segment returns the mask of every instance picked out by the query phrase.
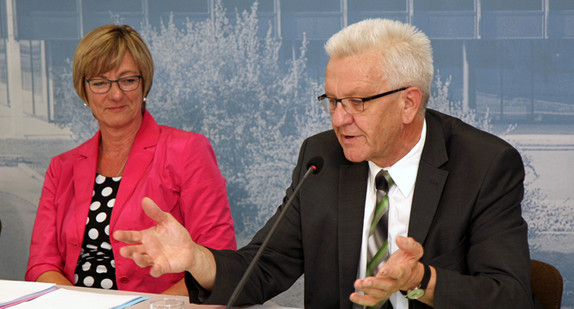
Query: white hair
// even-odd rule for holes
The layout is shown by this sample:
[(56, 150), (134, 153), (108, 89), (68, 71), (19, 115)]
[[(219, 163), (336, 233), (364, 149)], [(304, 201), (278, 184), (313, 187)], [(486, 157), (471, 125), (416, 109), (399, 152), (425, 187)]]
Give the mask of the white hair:
[(408, 86), (415, 86), (422, 90), (423, 98), (422, 106), (426, 106), (430, 93), (430, 89), (434, 73), (431, 44), (427, 36), (412, 25), (386, 19), (367, 19), (345, 27), (331, 37), (325, 44), (325, 50), (330, 57), (340, 57), (357, 56), (367, 52), (380, 52), (382, 68), (386, 81), (392, 89)]

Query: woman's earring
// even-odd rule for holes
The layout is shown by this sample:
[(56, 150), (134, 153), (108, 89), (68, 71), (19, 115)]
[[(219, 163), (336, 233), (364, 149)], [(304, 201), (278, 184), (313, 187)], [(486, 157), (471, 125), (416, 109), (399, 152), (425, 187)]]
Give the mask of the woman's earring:
[(143, 100), (144, 104), (146, 102), (146, 98), (144, 96)]
[(87, 107), (88, 107), (88, 105), (85, 101), (84, 103), (84, 106)]

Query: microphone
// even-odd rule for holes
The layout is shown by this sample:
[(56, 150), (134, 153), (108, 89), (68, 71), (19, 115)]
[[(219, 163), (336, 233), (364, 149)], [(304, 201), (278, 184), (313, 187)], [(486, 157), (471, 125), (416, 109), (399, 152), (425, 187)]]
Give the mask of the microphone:
[(230, 309), (235, 302), (239, 294), (242, 290), (261, 255), (285, 214), (287, 210), (290, 206), (294, 198), (300, 190), (301, 186), (305, 182), (309, 175), (319, 173), (323, 165), (324, 161), (322, 157), (316, 156), (309, 160), (306, 166), (307, 170), (306, 172), (286, 203), (260, 246), (253, 259), (248, 266), (248, 267), (232, 294), (225, 308)]

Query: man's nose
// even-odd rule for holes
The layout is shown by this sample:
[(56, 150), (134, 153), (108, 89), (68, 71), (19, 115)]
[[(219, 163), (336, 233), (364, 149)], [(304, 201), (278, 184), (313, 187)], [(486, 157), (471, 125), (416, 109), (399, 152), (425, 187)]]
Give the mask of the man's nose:
[(335, 126), (339, 126), (351, 123), (353, 118), (352, 115), (347, 112), (344, 107), (342, 102), (337, 102), (336, 108), (335, 109), (331, 115), (332, 120), (332, 124), (335, 128)]

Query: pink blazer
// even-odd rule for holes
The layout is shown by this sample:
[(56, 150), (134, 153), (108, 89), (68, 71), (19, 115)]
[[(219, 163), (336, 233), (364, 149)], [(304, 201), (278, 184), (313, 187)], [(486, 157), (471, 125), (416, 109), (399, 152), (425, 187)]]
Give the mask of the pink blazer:
[[(150, 197), (165, 211), (169, 212), (188, 229), (193, 240), (202, 245), (216, 249), (236, 249), (235, 232), (226, 193), (225, 180), (220, 173), (214, 152), (209, 142), (203, 135), (158, 125), (146, 110), (142, 124), (131, 150), (120, 185), (110, 221), (110, 236), (116, 230), (142, 230), (155, 224), (146, 216), (141, 207), (143, 197)], [(62, 273), (74, 283), (74, 273), (82, 245), (87, 216), (94, 188), (100, 131), (92, 138), (76, 148), (53, 158), (47, 171), (34, 226), (30, 249), (30, 254), (25, 280), (34, 281), (44, 272), (54, 270)], [(111, 242), (116, 268), (116, 281), (119, 289), (144, 292), (159, 293), (167, 289), (184, 277), (184, 273), (163, 275), (159, 279), (149, 276), (149, 270), (138, 267), (132, 260), (124, 258), (119, 254), (119, 249), (125, 244), (115, 241), (112, 237)]]

